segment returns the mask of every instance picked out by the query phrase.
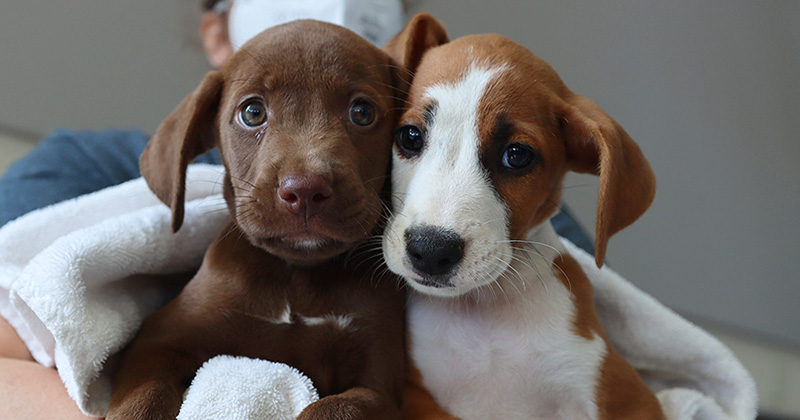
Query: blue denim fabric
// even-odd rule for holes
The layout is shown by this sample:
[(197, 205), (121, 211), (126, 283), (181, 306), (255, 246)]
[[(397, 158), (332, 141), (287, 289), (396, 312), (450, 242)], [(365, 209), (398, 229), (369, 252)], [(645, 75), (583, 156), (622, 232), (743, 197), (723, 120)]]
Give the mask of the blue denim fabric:
[[(146, 134), (135, 130), (123, 131), (113, 130), (97, 132), (74, 132), (61, 130), (55, 132), (40, 142), (31, 153), (12, 164), (0, 180), (0, 226), (33, 210), (89, 193), (139, 177), (138, 160), (149, 138)], [(214, 150), (198, 158), (195, 162), (220, 163), (219, 152)]]
[(569, 211), (566, 206), (562, 205), (559, 213), (554, 216), (551, 220), (554, 228), (559, 235), (567, 239), (591, 255), (594, 255), (594, 242), (586, 233)]
[[(127, 181), (139, 177), (138, 160), (149, 138), (146, 134), (135, 130), (122, 131), (114, 130), (95, 132), (74, 132), (63, 130), (55, 132), (44, 140), (28, 155), (11, 165), (0, 181), (0, 226), (30, 211)], [(551, 220), (557, 232), (591, 254), (594, 250), (593, 243), (565, 207)], [(196, 158), (195, 162), (220, 164), (221, 160), (217, 149)]]

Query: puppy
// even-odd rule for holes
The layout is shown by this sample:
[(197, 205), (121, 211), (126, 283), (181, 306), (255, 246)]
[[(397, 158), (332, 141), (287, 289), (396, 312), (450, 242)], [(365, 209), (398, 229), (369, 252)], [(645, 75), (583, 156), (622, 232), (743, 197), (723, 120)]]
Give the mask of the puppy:
[(372, 273), (369, 253), (362, 249), (346, 254), (380, 232), (385, 206), (380, 195), (387, 184), (393, 132), (407, 79), (387, 54), (346, 29), (322, 22), (299, 21), (268, 29), (242, 47), (219, 72), (211, 72), (160, 126), (141, 157), (141, 170), (153, 192), (173, 210), (172, 230), (176, 232), (182, 224), (186, 166), (199, 154), (218, 146), (225, 166), (224, 197), (233, 220), (207, 252), (200, 269), (176, 299), (147, 319), (137, 336), (121, 356), (107, 419), (175, 419), (184, 393), (198, 368), (209, 358), (223, 353), (286, 363), (299, 369), (311, 379), (322, 398), (302, 411), (301, 419), (399, 419), (405, 371), (404, 356), (404, 295), (393, 278)]
[(663, 419), (660, 404), (635, 371), (609, 344), (597, 315), (589, 280), (561, 243), (548, 219), (558, 210), (562, 179), (568, 170), (600, 176), (596, 242), (596, 264), (602, 266), (608, 237), (636, 220), (651, 203), (656, 188), (653, 173), (638, 147), (618, 124), (590, 100), (570, 91), (551, 67), (522, 46), (498, 35), (468, 36), (449, 42), (441, 25), (426, 14), (416, 16), (404, 31), (387, 46), (392, 55), (416, 73), (396, 135), (392, 175), (394, 212), (384, 235), (383, 249), (387, 267), (404, 278), (413, 291), (408, 308), (410, 355), (419, 371), (408, 397), (409, 418), (449, 418), (424, 398), (428, 391), (447, 413), (469, 420), (502, 419)]

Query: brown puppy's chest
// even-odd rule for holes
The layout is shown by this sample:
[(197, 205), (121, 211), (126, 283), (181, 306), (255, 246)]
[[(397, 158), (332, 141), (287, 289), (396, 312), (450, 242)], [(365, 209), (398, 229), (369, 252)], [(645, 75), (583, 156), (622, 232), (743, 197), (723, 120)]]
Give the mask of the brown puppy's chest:
[(220, 354), (236, 355), (285, 363), (298, 369), (312, 380), (321, 397), (339, 393), (353, 387), (370, 367), (370, 349), (376, 346), (402, 352), (404, 294), (398, 289), (396, 280), (375, 276), (367, 264), (352, 261), (343, 269), (342, 261), (336, 260), (312, 267), (292, 266), (254, 246), (234, 233), (223, 237), (210, 249), (200, 270), (173, 304), (187, 311), (201, 332), (192, 335), (198, 359), (207, 359)]

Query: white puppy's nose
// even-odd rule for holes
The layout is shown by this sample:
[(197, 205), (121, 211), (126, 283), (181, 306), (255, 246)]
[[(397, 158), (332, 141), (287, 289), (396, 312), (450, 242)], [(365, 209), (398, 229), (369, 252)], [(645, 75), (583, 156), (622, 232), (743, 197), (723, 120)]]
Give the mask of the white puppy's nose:
[(441, 283), (440, 286), (444, 286), (448, 281), (448, 276), (462, 259), (464, 255), (465, 241), (456, 233), (447, 229), (430, 226), (420, 226), (407, 229), (405, 233), (406, 245), (406, 252), (411, 263), (417, 273), (436, 283)]

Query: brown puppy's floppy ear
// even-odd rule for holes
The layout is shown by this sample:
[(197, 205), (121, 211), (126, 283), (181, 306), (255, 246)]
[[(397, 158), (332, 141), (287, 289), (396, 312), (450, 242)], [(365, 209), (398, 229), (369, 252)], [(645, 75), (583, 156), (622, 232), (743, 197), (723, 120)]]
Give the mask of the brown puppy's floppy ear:
[(183, 223), (186, 169), (189, 163), (201, 154), (213, 148), (217, 143), (217, 133), (216, 120), (223, 80), (220, 72), (214, 71), (208, 73), (198, 87), (180, 103), (176, 109), (161, 123), (155, 134), (148, 143), (140, 159), (140, 170), (148, 185), (158, 198), (172, 209), (172, 229), (175, 233)]
[(449, 42), (448, 36), (443, 25), (430, 14), (423, 12), (415, 15), (407, 24), (404, 29), (384, 46), (383, 50), (389, 54), (392, 59), (407, 69), (413, 74), (416, 70), (424, 53), (429, 49)]
[(570, 169), (578, 172), (599, 175), (599, 196), (596, 226), (595, 258), (598, 268), (603, 265), (609, 237), (632, 223), (643, 214), (652, 202), (655, 194), (655, 177), (649, 164), (638, 147), (622, 127), (593, 102), (587, 98), (575, 95), (568, 101), (567, 108), (563, 115), (563, 120), (566, 137), (567, 161)]

